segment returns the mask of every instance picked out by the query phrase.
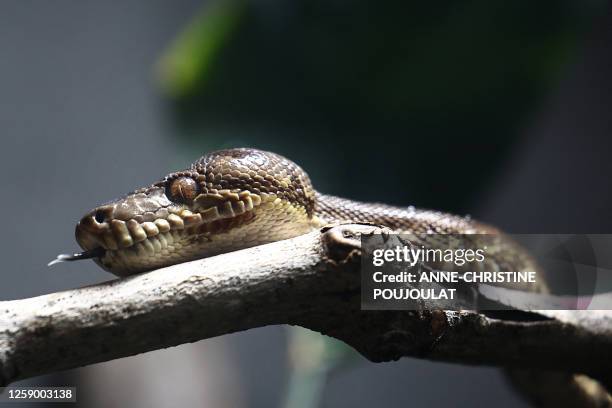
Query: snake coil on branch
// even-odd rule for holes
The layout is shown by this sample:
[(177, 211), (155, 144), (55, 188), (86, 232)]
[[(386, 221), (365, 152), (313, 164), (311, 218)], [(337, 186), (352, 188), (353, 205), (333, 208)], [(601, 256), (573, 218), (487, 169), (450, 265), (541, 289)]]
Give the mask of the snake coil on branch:
[[(220, 150), (204, 155), (187, 169), (169, 174), (153, 184), (95, 208), (82, 217), (76, 227), (76, 239), (84, 251), (73, 255), (61, 255), (53, 262), (91, 258), (105, 269), (118, 276), (125, 276), (191, 260), (298, 236), (328, 224), (366, 222), (385, 226), (398, 233), (405, 233), (422, 237), (420, 244), (430, 247), (440, 246), (439, 234), (452, 234), (470, 241), (459, 244), (473, 245), (478, 236), (497, 237), (497, 244), (487, 250), (487, 258), (494, 263), (491, 270), (538, 270), (537, 265), (528, 252), (497, 229), (468, 218), (430, 210), (363, 203), (322, 194), (314, 190), (307, 174), (295, 163), (277, 154), (249, 148)], [(585, 377), (557, 373), (556, 382), (551, 382), (578, 394), (587, 388), (593, 390), (593, 381)], [(529, 377), (530, 395), (539, 396), (542, 382), (548, 384), (550, 373), (546, 372), (539, 378)], [(547, 292), (545, 282), (540, 282), (524, 289), (535, 292)], [(517, 379), (528, 378), (522, 373), (514, 373)]]
[[(318, 193), (314, 189), (306, 172), (293, 162), (277, 154), (249, 148), (238, 148), (213, 152), (203, 156), (187, 169), (169, 174), (151, 186), (139, 189), (123, 197), (100, 206), (87, 213), (76, 226), (76, 239), (85, 252), (73, 255), (59, 255), (58, 261), (93, 258), (100, 266), (118, 276), (125, 276), (174, 264), (298, 236), (330, 223), (349, 222), (366, 222), (383, 225), (399, 233), (420, 234), (425, 237), (437, 234), (460, 234), (464, 235), (495, 234), (505, 243), (512, 242), (493, 227), (462, 217), (436, 211), (363, 203)], [(491, 256), (498, 266), (522, 270), (533, 261), (520, 246), (513, 244), (505, 246)]]

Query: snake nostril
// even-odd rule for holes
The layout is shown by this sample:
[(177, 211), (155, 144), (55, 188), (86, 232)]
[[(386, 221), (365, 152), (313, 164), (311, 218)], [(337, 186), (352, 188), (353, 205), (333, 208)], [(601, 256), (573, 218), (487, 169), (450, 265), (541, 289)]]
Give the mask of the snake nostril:
[(97, 210), (94, 215), (94, 218), (96, 222), (101, 223), (105, 222), (106, 218), (105, 212), (101, 210)]

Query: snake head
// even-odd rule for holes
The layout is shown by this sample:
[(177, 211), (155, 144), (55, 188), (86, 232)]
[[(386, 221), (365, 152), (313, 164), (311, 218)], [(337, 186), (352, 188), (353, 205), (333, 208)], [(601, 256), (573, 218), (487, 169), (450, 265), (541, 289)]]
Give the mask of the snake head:
[(86, 252), (72, 256), (64, 256), (63, 260), (92, 258), (105, 269), (119, 276), (123, 276), (178, 263), (300, 235), (312, 228), (315, 195), (307, 175), (298, 165), (277, 154), (247, 148), (217, 151), (204, 156), (185, 170), (172, 173), (150, 186), (136, 191), (92, 209), (77, 224), (75, 233), (77, 242)]

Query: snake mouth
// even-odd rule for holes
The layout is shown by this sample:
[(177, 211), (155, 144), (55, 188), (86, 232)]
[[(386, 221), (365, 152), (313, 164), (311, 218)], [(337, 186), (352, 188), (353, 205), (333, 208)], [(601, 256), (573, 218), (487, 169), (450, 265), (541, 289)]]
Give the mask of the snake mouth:
[(100, 211), (106, 211), (106, 207), (104, 210), (97, 209), (82, 219), (76, 227), (76, 239), (80, 246), (87, 251), (97, 247), (101, 247), (108, 251), (116, 251), (133, 247), (142, 242), (148, 242), (156, 238), (161, 237), (170, 232), (192, 228), (201, 225), (203, 221), (201, 214), (192, 212), (186, 209), (176, 213), (170, 213), (166, 210), (153, 215), (152, 221), (144, 221), (139, 217), (131, 218), (127, 220), (115, 219), (99, 220)]
[[(167, 202), (161, 202), (159, 197), (144, 196), (138, 193), (96, 208), (84, 216), (76, 226), (75, 234), (77, 242), (84, 249), (84, 253), (60, 257), (57, 261), (93, 258), (102, 267), (113, 272), (128, 272), (145, 271), (170, 264), (173, 258), (186, 260), (202, 257), (187, 253), (194, 243), (204, 243), (216, 235), (249, 223), (255, 216), (255, 209), (263, 203), (274, 201), (275, 197), (271, 195), (254, 194), (248, 191), (235, 192), (228, 190), (220, 190), (215, 193), (201, 194), (189, 205)], [(141, 211), (145, 206), (149, 211)]]

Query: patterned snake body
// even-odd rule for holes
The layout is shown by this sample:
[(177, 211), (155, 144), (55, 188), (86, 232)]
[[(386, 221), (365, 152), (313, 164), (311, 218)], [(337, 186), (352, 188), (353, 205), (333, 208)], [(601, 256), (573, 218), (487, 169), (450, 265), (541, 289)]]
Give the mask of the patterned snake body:
[(494, 228), (467, 218), (436, 211), (416, 209), (412, 207), (401, 208), (380, 204), (368, 204), (317, 193), (313, 188), (307, 174), (295, 163), (277, 154), (248, 148), (212, 152), (202, 157), (185, 170), (172, 173), (150, 186), (98, 207), (86, 214), (76, 226), (76, 239), (85, 252), (74, 257), (91, 257), (105, 269), (119, 276), (125, 276), (173, 264), (298, 236), (329, 223), (346, 222), (367, 222), (383, 225), (397, 232), (433, 236), (437, 234), (492, 234), (508, 245), (497, 251), (493, 250), (491, 259), (500, 267), (524, 270), (534, 265), (528, 254)]

